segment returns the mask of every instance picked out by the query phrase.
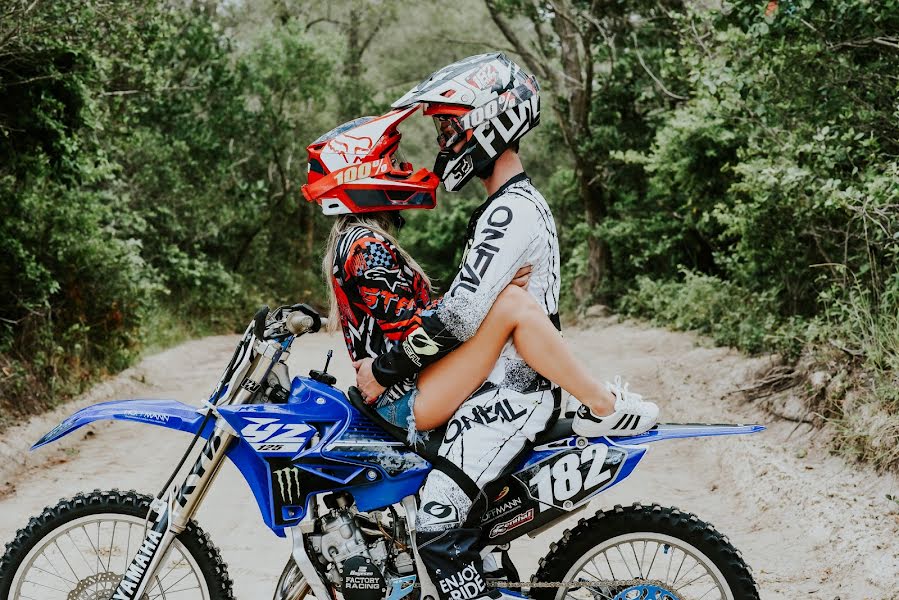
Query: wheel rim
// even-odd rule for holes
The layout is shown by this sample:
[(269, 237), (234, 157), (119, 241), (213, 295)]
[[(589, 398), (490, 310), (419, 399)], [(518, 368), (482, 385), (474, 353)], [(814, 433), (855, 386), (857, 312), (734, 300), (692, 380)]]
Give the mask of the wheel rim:
[[(107, 600), (114, 592), (121, 577), (144, 538), (144, 519), (126, 514), (106, 513), (82, 517), (61, 525), (40, 540), (27, 555), (16, 572), (11, 588), (11, 600)], [(165, 562), (140, 600), (210, 600), (209, 588), (195, 559), (178, 539), (171, 543)]]
[(658, 594), (651, 591), (655, 586), (632, 583), (616, 586), (565, 587), (560, 589), (555, 600), (616, 600), (620, 598), (647, 600), (673, 597), (679, 600), (734, 600), (734, 596), (722, 572), (705, 554), (689, 543), (671, 536), (650, 532), (637, 532), (614, 537), (602, 542), (575, 562), (563, 578), (566, 583), (581, 581), (633, 581), (662, 582)]

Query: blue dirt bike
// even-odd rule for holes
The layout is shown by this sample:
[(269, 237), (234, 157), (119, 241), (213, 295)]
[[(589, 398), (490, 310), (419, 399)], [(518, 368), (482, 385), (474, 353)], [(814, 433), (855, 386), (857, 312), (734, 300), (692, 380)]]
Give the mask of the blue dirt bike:
[[(195, 437), (168, 481), (156, 497), (114, 490), (80, 494), (45, 510), (19, 531), (0, 562), (0, 598), (14, 600), (231, 600), (233, 586), (219, 552), (192, 518), (227, 456), (249, 484), (266, 525), (278, 536), (292, 536), (292, 554), (275, 589), (274, 599), (363, 600), (437, 599), (436, 592), (415, 551), (417, 495), (438, 448), (406, 446), (405, 433), (382, 421), (353, 388), (343, 395), (326, 369), (290, 379), (285, 362), (292, 345), (303, 334), (319, 331), (323, 319), (305, 304), (275, 309), (262, 308), (249, 325), (210, 399), (197, 409), (173, 400), (135, 400), (101, 403), (76, 412), (38, 441), (34, 448), (44, 446), (95, 420), (108, 419), (135, 421), (183, 431)], [(572, 434), (570, 419), (562, 419), (540, 436), (515, 472), (489, 486), (490, 506), (482, 519), (483, 554), (490, 584), (540, 599), (627, 600), (755, 600), (759, 595), (749, 569), (730, 542), (709, 524), (686, 512), (657, 505), (616, 507), (581, 520), (555, 542), (528, 581), (522, 581), (508, 552), (511, 543), (525, 535), (533, 536), (584, 507), (599, 493), (630, 475), (651, 443), (667, 439), (752, 433), (764, 429), (756, 425), (661, 425), (634, 437), (585, 439)], [(194, 461), (179, 485), (171, 486), (189, 458)]]

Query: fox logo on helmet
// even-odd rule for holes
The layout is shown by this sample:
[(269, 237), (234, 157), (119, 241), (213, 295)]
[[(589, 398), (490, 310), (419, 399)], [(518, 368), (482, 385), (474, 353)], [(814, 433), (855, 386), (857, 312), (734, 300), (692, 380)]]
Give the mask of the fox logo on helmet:
[(344, 158), (347, 164), (362, 162), (364, 158), (372, 148), (373, 142), (370, 137), (355, 137), (344, 133), (343, 135), (333, 139), (329, 144), (328, 149)]

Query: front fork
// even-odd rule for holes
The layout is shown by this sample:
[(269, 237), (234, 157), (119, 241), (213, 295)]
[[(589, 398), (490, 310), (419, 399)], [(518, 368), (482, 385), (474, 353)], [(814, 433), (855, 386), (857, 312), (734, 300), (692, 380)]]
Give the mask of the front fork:
[(159, 501), (150, 508), (156, 516), (136, 554), (123, 576), (110, 600), (133, 600), (142, 596), (150, 585), (155, 574), (162, 565), (171, 544), (175, 537), (186, 528), (223, 462), (234, 435), (228, 428), (217, 426), (206, 442), (200, 455), (179, 488), (173, 488)]

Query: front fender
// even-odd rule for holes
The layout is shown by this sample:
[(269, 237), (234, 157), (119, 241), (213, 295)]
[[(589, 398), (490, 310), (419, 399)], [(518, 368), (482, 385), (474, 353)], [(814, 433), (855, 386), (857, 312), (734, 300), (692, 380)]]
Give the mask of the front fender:
[(131, 400), (116, 400), (92, 405), (78, 411), (67, 418), (46, 434), (31, 447), (32, 451), (50, 443), (92, 422), (100, 420), (120, 420), (131, 421), (154, 425), (194, 434), (198, 431), (204, 416), (195, 408), (174, 400), (133, 399)]

